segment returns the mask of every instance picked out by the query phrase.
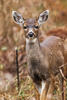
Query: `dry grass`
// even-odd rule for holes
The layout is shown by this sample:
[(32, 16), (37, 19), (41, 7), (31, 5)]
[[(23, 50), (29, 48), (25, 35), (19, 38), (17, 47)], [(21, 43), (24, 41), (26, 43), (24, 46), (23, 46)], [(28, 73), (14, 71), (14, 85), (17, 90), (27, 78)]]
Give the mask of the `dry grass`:
[[(46, 24), (41, 27), (42, 37), (46, 38), (47, 36), (45, 35), (49, 34), (53, 35), (53, 32), (55, 32), (54, 36), (55, 35), (59, 34), (58, 35), (61, 37), (65, 39), (67, 38), (67, 28), (66, 30), (67, 24), (67, 0), (6, 0), (0, 0), (0, 100), (35, 100), (35, 99), (37, 95), (35, 94), (37, 94), (32, 81), (29, 77), (28, 75), (26, 61), (25, 46), (25, 42), (23, 30), (17, 25), (13, 22), (12, 15), (11, 17), (12, 10), (16, 10), (22, 14), (24, 18), (31, 17), (35, 17), (39, 15), (42, 11), (48, 9), (50, 10), (50, 14), (49, 19)], [(20, 90), (18, 95), (17, 91), (17, 83), (15, 79), (16, 75), (15, 57), (15, 49), (14, 51), (15, 46), (22, 46), (22, 49), (20, 49), (19, 54), (19, 61), (20, 71), (22, 74), (20, 76)], [(56, 100), (57, 100), (57, 97), (60, 98), (59, 95), (59, 90), (53, 92), (56, 94), (54, 95)], [(39, 40), (41, 41), (44, 39), (42, 38)], [(65, 47), (67, 48), (67, 46), (65, 43)], [(67, 92), (67, 86), (66, 88), (66, 94)], [(61, 34), (64, 33), (63, 35)], [(45, 34), (46, 33), (48, 34)], [(66, 95), (67, 97), (67, 94)]]

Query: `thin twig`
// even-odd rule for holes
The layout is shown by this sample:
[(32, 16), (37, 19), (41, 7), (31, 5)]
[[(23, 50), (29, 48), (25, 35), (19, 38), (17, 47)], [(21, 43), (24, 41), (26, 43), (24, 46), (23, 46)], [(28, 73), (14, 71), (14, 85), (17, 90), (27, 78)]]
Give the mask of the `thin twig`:
[(67, 81), (67, 80), (64, 75), (62, 71), (62, 69), (59, 69), (60, 72), (65, 81)]
[(59, 69), (63, 68), (63, 67), (67, 67), (66, 64), (67, 66), (67, 63), (64, 64), (60, 66), (59, 65)]
[(16, 64), (17, 76), (17, 83), (18, 91), (19, 93), (20, 85), (19, 74), (19, 69), (18, 58), (18, 48), (16, 48)]
[(67, 63), (64, 64), (59, 67), (59, 70), (61, 74), (65, 81), (67, 81), (67, 79), (66, 79), (62, 70), (63, 66), (64, 67), (67, 67), (66, 64), (67, 66)]

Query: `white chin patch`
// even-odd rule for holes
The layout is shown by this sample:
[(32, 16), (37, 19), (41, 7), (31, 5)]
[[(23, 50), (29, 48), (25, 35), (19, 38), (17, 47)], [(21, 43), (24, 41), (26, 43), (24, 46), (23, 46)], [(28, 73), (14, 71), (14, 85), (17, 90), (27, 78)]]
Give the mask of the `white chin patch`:
[(31, 40), (27, 38), (26, 39), (26, 43), (35, 43), (37, 39), (38, 38), (35, 38)]

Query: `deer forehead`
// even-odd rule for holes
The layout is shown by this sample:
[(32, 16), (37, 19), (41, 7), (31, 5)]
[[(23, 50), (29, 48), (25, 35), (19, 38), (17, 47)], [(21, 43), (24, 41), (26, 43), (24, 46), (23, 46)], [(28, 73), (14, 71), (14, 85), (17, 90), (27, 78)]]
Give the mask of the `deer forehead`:
[(34, 26), (32, 25), (38, 24), (38, 23), (37, 19), (33, 18), (28, 18), (30, 19), (25, 19), (24, 24), (25, 25)]

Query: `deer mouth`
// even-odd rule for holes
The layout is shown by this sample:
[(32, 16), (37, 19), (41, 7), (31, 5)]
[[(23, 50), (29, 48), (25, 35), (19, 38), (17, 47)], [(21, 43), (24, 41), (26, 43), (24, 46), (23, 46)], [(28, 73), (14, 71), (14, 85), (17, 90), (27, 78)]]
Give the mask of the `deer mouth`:
[(37, 38), (32, 38), (34, 39), (29, 38), (31, 39), (26, 38), (26, 43), (30, 43), (31, 44), (36, 43)]
[(37, 38), (34, 33), (31, 32), (27, 34), (26, 39), (28, 43), (35, 43), (35, 42)]

